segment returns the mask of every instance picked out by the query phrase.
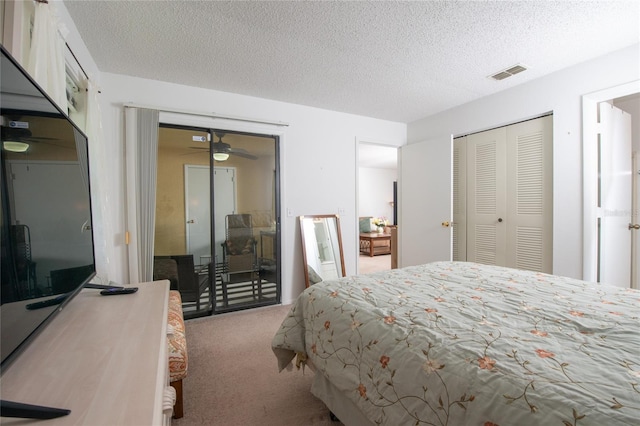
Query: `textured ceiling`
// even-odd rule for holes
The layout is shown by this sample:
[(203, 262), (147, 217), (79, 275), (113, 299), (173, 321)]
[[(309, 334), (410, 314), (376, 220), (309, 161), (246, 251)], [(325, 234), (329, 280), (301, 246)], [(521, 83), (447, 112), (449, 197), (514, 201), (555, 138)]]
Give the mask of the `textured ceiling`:
[[(624, 47), (640, 42), (640, 1), (435, 1), (411, 2), (389, 1), (330, 2), (236, 1), (96, 1), (66, 0), (65, 4), (100, 71), (122, 74), (259, 97), (401, 122), (410, 122)], [(529, 70), (499, 82), (486, 77), (518, 63), (528, 66)]]

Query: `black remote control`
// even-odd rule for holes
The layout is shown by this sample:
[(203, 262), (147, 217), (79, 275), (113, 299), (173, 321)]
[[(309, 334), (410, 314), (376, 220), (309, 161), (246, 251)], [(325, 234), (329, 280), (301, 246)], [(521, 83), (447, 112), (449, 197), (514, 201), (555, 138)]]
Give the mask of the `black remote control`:
[(114, 285), (108, 285), (98, 284), (88, 283), (84, 285), (84, 288), (91, 289), (102, 289), (119, 288), (123, 288), (122, 286)]
[(33, 419), (51, 419), (70, 414), (71, 410), (50, 407), (27, 404), (10, 401), (0, 400), (0, 415), (3, 417), (22, 418)]
[(112, 295), (128, 294), (135, 293), (138, 289), (138, 287), (129, 287), (125, 288), (111, 288), (100, 291), (100, 294), (105, 296)]

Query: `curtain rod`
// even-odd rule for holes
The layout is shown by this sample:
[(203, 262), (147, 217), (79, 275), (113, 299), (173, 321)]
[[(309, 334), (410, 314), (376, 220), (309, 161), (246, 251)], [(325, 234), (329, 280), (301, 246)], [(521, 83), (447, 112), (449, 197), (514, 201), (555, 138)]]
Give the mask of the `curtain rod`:
[(157, 110), (164, 112), (207, 117), (227, 120), (238, 121), (261, 124), (276, 125), (274, 126), (288, 127), (289, 123), (278, 121), (264, 120), (245, 117), (235, 116), (221, 115), (214, 112), (209, 113), (207, 112), (200, 112), (188, 110), (176, 109), (168, 109), (151, 106), (132, 103), (127, 103), (123, 105), (126, 108), (141, 108)]

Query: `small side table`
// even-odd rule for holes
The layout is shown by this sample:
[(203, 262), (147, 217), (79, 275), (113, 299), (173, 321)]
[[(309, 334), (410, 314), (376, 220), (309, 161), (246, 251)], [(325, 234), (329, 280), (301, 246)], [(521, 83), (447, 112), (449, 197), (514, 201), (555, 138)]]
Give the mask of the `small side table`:
[[(382, 254), (391, 254), (391, 233), (359, 233), (359, 240), (360, 252), (367, 254), (371, 257)], [(387, 242), (384, 244), (376, 244), (376, 242), (382, 242)]]

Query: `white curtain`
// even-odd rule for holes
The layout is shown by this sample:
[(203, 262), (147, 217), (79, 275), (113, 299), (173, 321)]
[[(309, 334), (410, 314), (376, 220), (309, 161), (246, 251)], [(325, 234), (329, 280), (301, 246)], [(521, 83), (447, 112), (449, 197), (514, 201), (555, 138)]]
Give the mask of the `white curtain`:
[(154, 248), (157, 160), (159, 111), (149, 109), (125, 107), (126, 170), (126, 177), (128, 208), (127, 225), (129, 232), (129, 278), (131, 283), (150, 281), (153, 279), (153, 256)]
[(84, 84), (87, 89), (86, 118), (85, 123), (85, 133), (88, 138), (89, 161), (90, 167), (91, 183), (93, 224), (96, 270), (98, 281), (105, 284), (109, 282), (109, 272), (116, 276), (116, 271), (109, 271), (110, 264), (110, 255), (107, 251), (106, 236), (111, 234), (112, 230), (110, 213), (112, 210), (111, 201), (108, 196), (108, 191), (103, 185), (105, 177), (109, 176), (106, 166), (106, 148), (104, 142), (99, 101), (99, 89), (92, 80), (87, 79)]
[(36, 2), (32, 37), (29, 55), (26, 68), (29, 73), (63, 111), (67, 112), (66, 83), (64, 51), (65, 44), (63, 36), (66, 29), (59, 25), (59, 20), (54, 16), (54, 12), (50, 4)]

